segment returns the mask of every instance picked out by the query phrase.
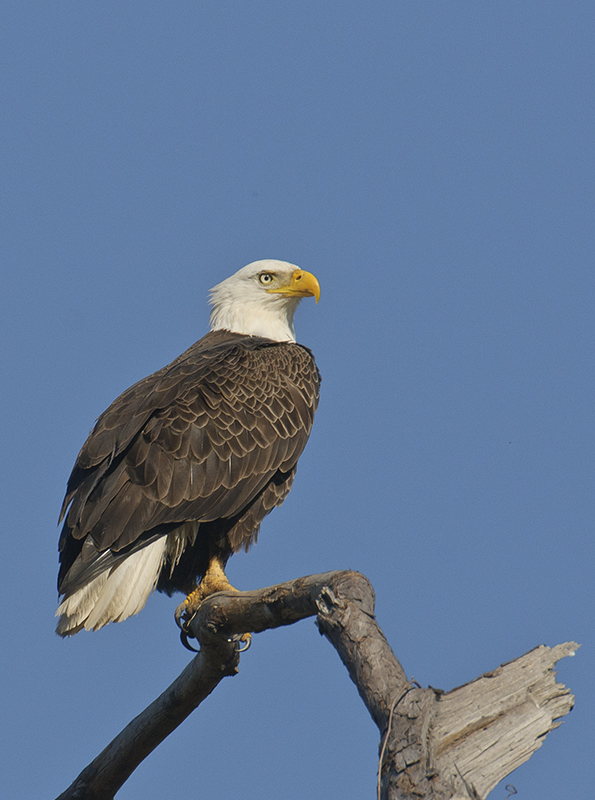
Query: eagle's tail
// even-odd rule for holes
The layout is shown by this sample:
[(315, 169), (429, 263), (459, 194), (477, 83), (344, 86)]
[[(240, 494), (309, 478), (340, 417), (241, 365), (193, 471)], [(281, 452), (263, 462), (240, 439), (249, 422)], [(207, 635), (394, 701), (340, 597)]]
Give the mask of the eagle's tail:
[(100, 572), (88, 582), (66, 590), (64, 598), (57, 610), (56, 615), (60, 617), (56, 631), (62, 637), (73, 635), (82, 629), (96, 630), (111, 622), (119, 622), (141, 611), (156, 585), (166, 552), (166, 537), (161, 537), (113, 564), (106, 564), (106, 569)]

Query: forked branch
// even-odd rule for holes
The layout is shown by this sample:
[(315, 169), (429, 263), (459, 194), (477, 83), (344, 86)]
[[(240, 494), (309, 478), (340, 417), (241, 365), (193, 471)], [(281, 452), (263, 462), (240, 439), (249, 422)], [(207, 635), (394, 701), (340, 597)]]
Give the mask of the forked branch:
[(310, 576), (256, 591), (215, 594), (204, 602), (190, 626), (202, 649), (171, 686), (124, 729), (57, 800), (111, 800), (136, 767), (211, 693), (224, 676), (236, 674), (239, 660), (233, 641), (238, 634), (264, 631), (316, 615), (319, 629), (336, 648), (381, 734), (379, 794), (384, 800), (485, 798), (493, 786), (532, 754), (542, 744), (544, 737), (572, 707), (573, 699), (568, 690), (554, 679), (553, 667), (558, 659), (571, 654), (579, 646), (571, 643), (553, 648), (541, 647), (448, 694), (411, 685), (374, 618), (374, 592), (368, 580), (357, 572), (339, 571)]

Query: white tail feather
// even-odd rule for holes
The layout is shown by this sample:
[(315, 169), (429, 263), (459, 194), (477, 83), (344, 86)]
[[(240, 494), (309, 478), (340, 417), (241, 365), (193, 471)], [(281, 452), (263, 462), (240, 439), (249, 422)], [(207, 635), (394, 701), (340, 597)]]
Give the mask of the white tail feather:
[(165, 554), (167, 537), (163, 537), (132, 554), (109, 570), (100, 574), (86, 585), (64, 599), (57, 610), (56, 615), (61, 617), (56, 632), (63, 636), (71, 635), (84, 628), (88, 630), (96, 630), (111, 622), (119, 622), (141, 611), (156, 585)]

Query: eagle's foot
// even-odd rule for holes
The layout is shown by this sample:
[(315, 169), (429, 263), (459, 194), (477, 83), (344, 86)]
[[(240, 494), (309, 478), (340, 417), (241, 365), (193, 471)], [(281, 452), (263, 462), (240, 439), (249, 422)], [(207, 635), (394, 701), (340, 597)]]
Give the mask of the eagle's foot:
[(218, 555), (211, 555), (207, 569), (199, 584), (176, 609), (175, 616), (176, 622), (181, 629), (187, 631), (190, 622), (198, 610), (203, 601), (212, 594), (223, 591), (239, 591), (229, 583), (224, 570), (225, 561)]
[(180, 626), (180, 620), (189, 623), (196, 613), (205, 599), (216, 593), (225, 591), (238, 592), (236, 588), (230, 584), (223, 570), (213, 570), (209, 566), (209, 571), (205, 574), (197, 588), (193, 590), (177, 608), (175, 614), (176, 620)]
[[(208, 569), (198, 585), (177, 608), (174, 615), (177, 624), (181, 631), (181, 636), (184, 646), (193, 650), (188, 644), (187, 639), (194, 638), (189, 626), (196, 613), (206, 598), (218, 592), (226, 591), (237, 592), (236, 588), (230, 584), (224, 571), (224, 562), (217, 556), (213, 556), (210, 561)], [(251, 643), (251, 634), (247, 633), (237, 637), (236, 641), (240, 652), (247, 650)]]
[[(190, 625), (200, 606), (204, 600), (208, 595), (204, 595), (200, 594), (200, 586), (189, 595), (183, 602), (178, 605), (174, 614), (176, 623), (180, 629), (180, 639), (185, 648), (193, 652), (200, 652), (190, 644), (188, 640), (192, 638), (196, 638), (190, 629)], [(238, 653), (242, 653), (246, 651), (250, 648), (252, 641), (252, 633), (236, 634), (230, 640), (235, 644), (235, 648)], [(239, 591), (230, 584), (224, 588), (217, 591)]]
[(221, 588), (213, 589), (209, 592), (208, 587), (203, 586), (204, 578), (200, 585), (186, 597), (184, 601), (178, 605), (174, 614), (177, 625), (180, 629), (188, 634), (190, 624), (205, 599), (218, 591), (238, 591), (228, 583)]

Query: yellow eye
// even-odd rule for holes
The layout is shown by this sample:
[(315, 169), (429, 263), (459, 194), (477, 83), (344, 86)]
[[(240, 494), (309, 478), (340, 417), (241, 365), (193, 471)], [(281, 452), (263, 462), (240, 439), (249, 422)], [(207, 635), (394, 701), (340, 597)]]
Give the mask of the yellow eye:
[(269, 285), (273, 282), (274, 278), (273, 274), (269, 273), (261, 273), (259, 276), (259, 280), (262, 285)]

